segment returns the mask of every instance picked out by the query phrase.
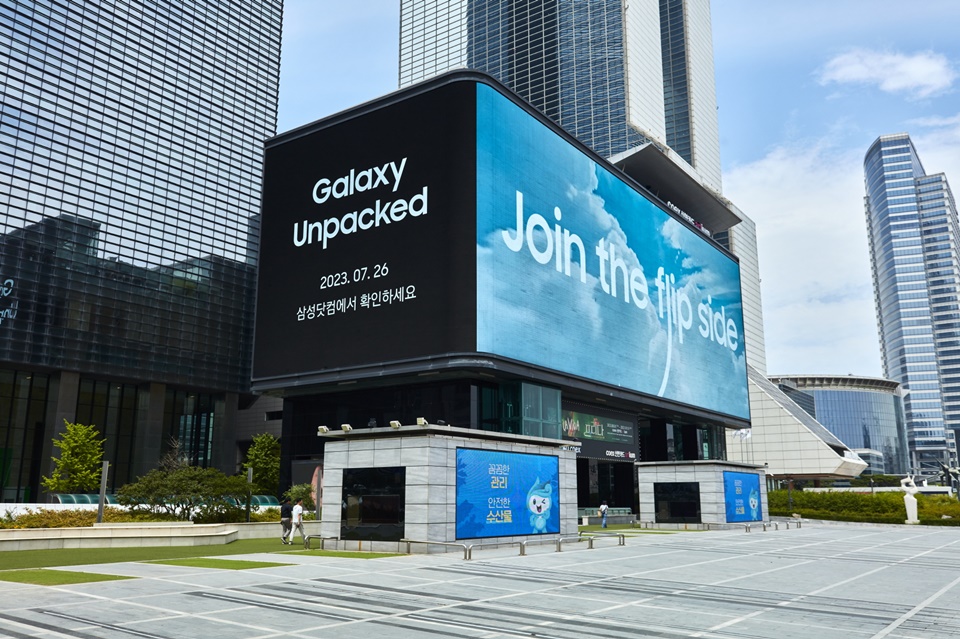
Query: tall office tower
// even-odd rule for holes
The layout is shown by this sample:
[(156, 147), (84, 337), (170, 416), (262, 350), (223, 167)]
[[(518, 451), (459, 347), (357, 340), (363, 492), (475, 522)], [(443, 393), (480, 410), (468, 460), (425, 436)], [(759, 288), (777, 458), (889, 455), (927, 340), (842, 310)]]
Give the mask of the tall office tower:
[(39, 501), (39, 477), (50, 472), (51, 440), (64, 430), (64, 420), (95, 425), (105, 439), (111, 490), (154, 467), (171, 437), (179, 440), (181, 451), (197, 464), (235, 470), (237, 452), (231, 428), (239, 398), (249, 391), (256, 242), (263, 141), (276, 132), (282, 1), (141, 3), (110, 0), (0, 0), (0, 317), (0, 500)]
[[(406, 86), (455, 68), (474, 68), (490, 73), (594, 150), (610, 159), (666, 200), (671, 189), (652, 182), (663, 179), (664, 172), (646, 160), (666, 157), (696, 183), (718, 195), (722, 188), (709, 0), (591, 0), (583, 3), (570, 0), (401, 0), (400, 86)], [(694, 213), (716, 240), (737, 255), (741, 260), (748, 362), (762, 374), (766, 371), (755, 224), (725, 198), (720, 203), (732, 213), (709, 225), (702, 208)]]
[(956, 456), (954, 439), (947, 429), (960, 430), (960, 305), (960, 229), (955, 202), (944, 174), (927, 175), (908, 134), (898, 134), (879, 137), (866, 153), (864, 164), (866, 197), (865, 204), (882, 359), (886, 377), (900, 382), (905, 392), (904, 403), (912, 470), (936, 469)]
[(401, 0), (400, 79), (401, 88), (453, 68), (471, 68), (488, 72), (597, 152), (608, 158), (649, 141), (672, 150), (708, 186), (719, 193), (721, 181), (709, 0), (522, 0)]
[[(727, 438), (727, 459), (752, 463), (769, 461), (772, 474), (813, 478), (854, 476), (867, 466), (765, 379), (766, 361), (755, 223), (721, 194), (721, 170), (709, 0), (401, 0), (400, 85), (405, 86), (454, 68), (474, 68), (490, 73), (590, 147), (606, 157), (668, 205), (738, 257), (740, 263), (745, 340), (754, 435), (748, 444)], [(788, 432), (792, 443), (805, 442), (803, 447), (783, 444)], [(809, 455), (790, 454), (802, 449)]]

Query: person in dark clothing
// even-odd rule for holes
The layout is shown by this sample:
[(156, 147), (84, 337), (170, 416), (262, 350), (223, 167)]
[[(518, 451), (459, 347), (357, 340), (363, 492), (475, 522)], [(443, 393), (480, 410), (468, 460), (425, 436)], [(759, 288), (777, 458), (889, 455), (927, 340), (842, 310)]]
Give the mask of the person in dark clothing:
[(289, 499), (284, 499), (280, 509), (282, 532), (281, 541), (285, 544), (292, 544), (292, 540), (287, 539), (292, 536), (292, 524), (293, 510)]

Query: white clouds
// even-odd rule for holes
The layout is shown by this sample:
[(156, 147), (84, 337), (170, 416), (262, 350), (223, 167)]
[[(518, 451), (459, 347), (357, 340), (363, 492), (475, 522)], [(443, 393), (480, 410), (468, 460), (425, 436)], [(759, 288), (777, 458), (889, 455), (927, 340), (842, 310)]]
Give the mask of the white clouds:
[(909, 123), (911, 135), (925, 170), (929, 174), (944, 172), (955, 196), (960, 195), (960, 113), (950, 117), (930, 117), (913, 119)]
[(940, 94), (950, 89), (958, 75), (944, 55), (929, 51), (910, 54), (856, 48), (832, 58), (820, 71), (819, 82), (824, 85), (831, 83), (844, 84), (875, 85), (884, 92), (905, 94), (911, 99), (921, 99)]
[(822, 140), (802, 146), (780, 146), (756, 162), (741, 166), (724, 175), (725, 194), (757, 223), (768, 370), (778, 374), (854, 374), (880, 376), (881, 372), (863, 207), (862, 152), (834, 148)]

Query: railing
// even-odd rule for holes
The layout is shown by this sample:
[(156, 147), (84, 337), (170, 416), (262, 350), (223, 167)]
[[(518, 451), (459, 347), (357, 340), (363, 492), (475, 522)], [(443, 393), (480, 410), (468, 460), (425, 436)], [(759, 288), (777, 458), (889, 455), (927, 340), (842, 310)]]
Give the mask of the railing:
[(580, 538), (586, 538), (590, 540), (588, 548), (593, 549), (593, 538), (598, 537), (618, 537), (618, 545), (625, 546), (625, 540), (626, 536), (622, 533), (610, 532), (589, 532), (581, 531), (579, 534)]
[[(563, 543), (568, 542), (577, 542), (581, 541), (581, 537), (579, 535), (575, 537), (537, 538), (524, 540), (516, 543), (519, 543), (521, 556), (526, 556), (526, 546), (530, 544), (535, 544), (554, 543), (556, 547), (556, 552), (561, 552)], [(593, 539), (588, 537), (587, 536), (588, 545), (588, 549), (593, 549)]]
[(406, 553), (411, 555), (411, 545), (415, 543), (421, 544), (447, 546), (452, 547), (461, 547), (464, 552), (464, 560), (468, 560), (472, 559), (472, 551), (473, 545), (451, 542), (442, 542), (418, 540), (406, 539), (401, 539), (400, 543), (406, 543)]

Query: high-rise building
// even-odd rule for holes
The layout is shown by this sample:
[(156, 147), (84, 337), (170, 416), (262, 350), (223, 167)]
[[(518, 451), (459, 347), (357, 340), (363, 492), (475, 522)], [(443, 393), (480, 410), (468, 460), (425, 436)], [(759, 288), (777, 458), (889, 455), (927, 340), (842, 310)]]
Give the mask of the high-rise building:
[(264, 140), (276, 132), (282, 1), (142, 3), (112, 1), (0, 0), (0, 269), (0, 500), (39, 501), (40, 476), (50, 473), (51, 439), (64, 430), (64, 420), (95, 425), (105, 438), (111, 490), (155, 466), (169, 438), (179, 439), (181, 451), (196, 464), (234, 470), (237, 456), (231, 418), (249, 389), (256, 244)]
[(592, 0), (588, 2), (569, 0), (463, 0), (445, 1), (403, 0), (401, 4), (400, 86), (407, 86), (453, 68), (470, 68), (488, 72), (601, 155), (611, 157), (649, 141), (671, 150), (713, 190), (720, 192), (721, 178), (709, 0)]
[[(748, 363), (762, 373), (766, 371), (755, 224), (721, 194), (720, 156), (709, 0), (593, 0), (585, 3), (568, 0), (401, 0), (400, 86), (406, 86), (455, 68), (473, 68), (491, 74), (597, 152), (611, 160), (671, 205), (692, 192), (705, 189), (713, 194), (687, 201), (689, 212), (709, 235), (737, 255), (741, 262)], [(726, 212), (717, 216), (706, 212), (719, 204)]]
[(927, 175), (908, 133), (878, 137), (866, 154), (864, 162), (866, 198), (865, 207), (874, 285), (874, 293), (885, 376), (901, 383), (905, 393), (904, 402), (912, 471), (939, 470), (939, 464), (957, 459), (953, 432), (960, 428), (960, 233), (956, 205), (944, 174)]
[[(772, 452), (782, 449), (783, 422), (816, 453), (816, 465), (778, 454), (770, 459), (770, 470), (782, 475), (820, 477), (854, 475), (866, 466), (839, 442), (822, 440), (827, 430), (806, 428), (795, 415), (807, 416), (784, 395), (769, 397), (765, 381), (766, 361), (755, 223), (721, 194), (721, 170), (709, 0), (592, 0), (584, 3), (571, 0), (401, 0), (400, 83), (402, 87), (455, 68), (474, 68), (491, 74), (591, 148), (605, 157), (739, 258), (741, 273), (746, 358), (749, 369), (752, 421), (755, 432), (774, 412), (768, 437), (753, 438)], [(768, 461), (754, 457), (752, 446), (742, 446), (727, 438), (728, 459), (751, 463)]]

